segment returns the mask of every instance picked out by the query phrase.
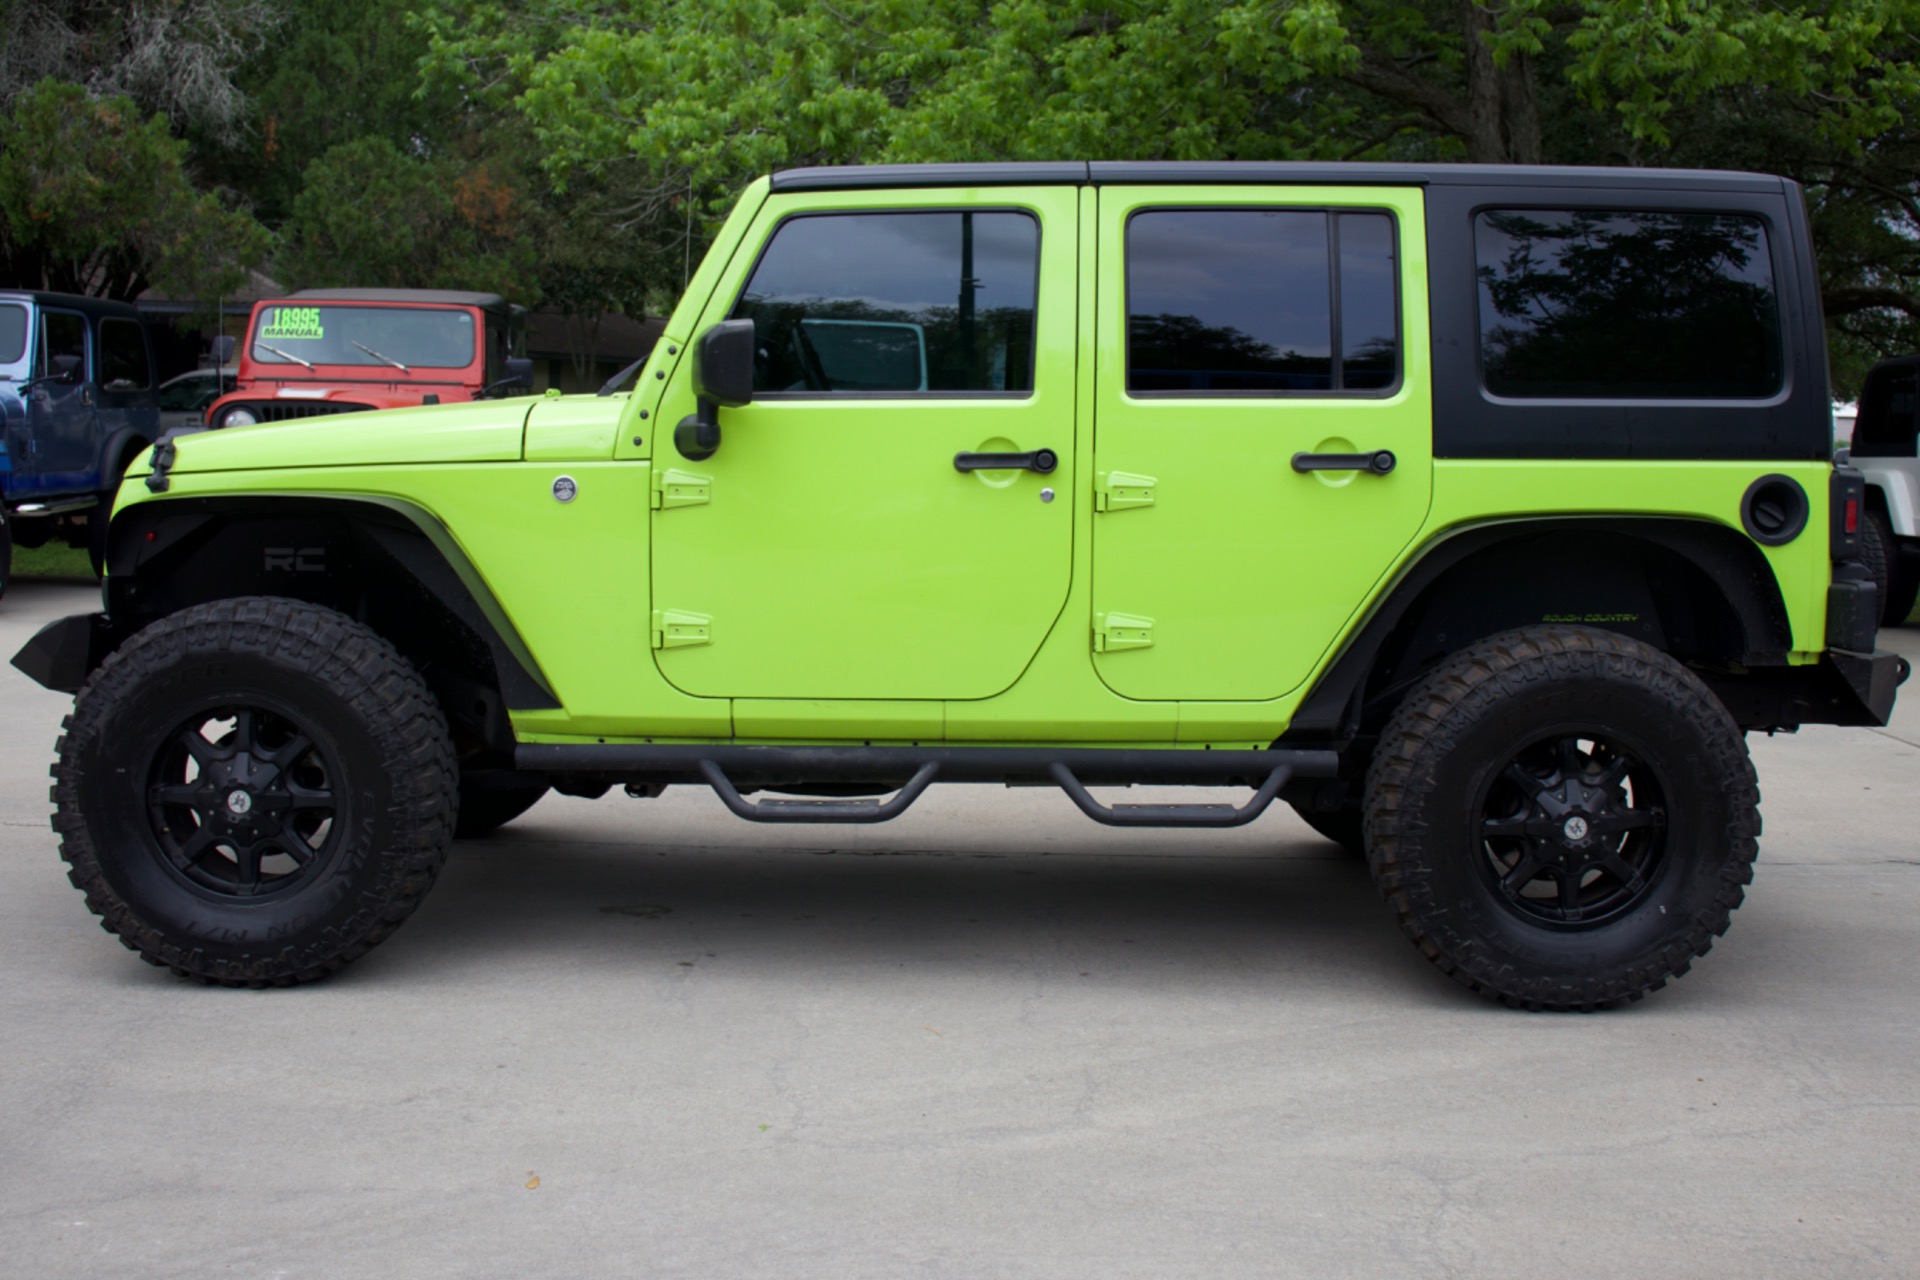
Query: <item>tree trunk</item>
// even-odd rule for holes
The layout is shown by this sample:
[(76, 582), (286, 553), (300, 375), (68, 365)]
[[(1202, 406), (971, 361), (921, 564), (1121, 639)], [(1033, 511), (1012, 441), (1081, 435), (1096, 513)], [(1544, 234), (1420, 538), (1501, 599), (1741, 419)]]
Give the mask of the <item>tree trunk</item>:
[(1465, 136), (1470, 161), (1481, 163), (1538, 163), (1541, 158), (1541, 129), (1530, 64), (1524, 55), (1512, 55), (1504, 66), (1496, 65), (1490, 41), (1494, 28), (1493, 15), (1477, 0), (1460, 0), (1461, 23), (1466, 55), (1468, 129)]

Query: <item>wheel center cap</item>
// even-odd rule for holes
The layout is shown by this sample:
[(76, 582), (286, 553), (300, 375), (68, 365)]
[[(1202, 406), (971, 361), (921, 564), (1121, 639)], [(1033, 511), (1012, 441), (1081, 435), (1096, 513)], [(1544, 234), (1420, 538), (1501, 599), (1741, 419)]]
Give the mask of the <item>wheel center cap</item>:
[(1583, 841), (1589, 833), (1589, 824), (1586, 818), (1577, 815), (1568, 817), (1562, 829), (1566, 839), (1571, 842)]
[(242, 789), (235, 789), (226, 797), (226, 805), (229, 812), (236, 817), (242, 817), (248, 814), (253, 806), (253, 799), (249, 792)]

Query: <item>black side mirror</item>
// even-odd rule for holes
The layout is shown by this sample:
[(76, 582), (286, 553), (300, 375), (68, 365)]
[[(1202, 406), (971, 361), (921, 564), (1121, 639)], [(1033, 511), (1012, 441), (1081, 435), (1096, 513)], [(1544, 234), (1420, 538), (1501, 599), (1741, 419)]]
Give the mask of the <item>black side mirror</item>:
[(51, 356), (52, 374), (48, 381), (63, 384), (73, 384), (79, 382), (82, 357), (70, 353)]
[(680, 453), (692, 461), (702, 461), (717, 451), (721, 438), (718, 411), (719, 407), (741, 407), (753, 399), (753, 376), (756, 339), (753, 320), (736, 318), (713, 326), (696, 342), (693, 352), (693, 387), (697, 397), (696, 413), (683, 419), (675, 428), (674, 443)]
[(210, 346), (210, 354), (215, 368), (223, 367), (233, 360), (237, 341), (232, 335), (221, 334), (212, 339)]

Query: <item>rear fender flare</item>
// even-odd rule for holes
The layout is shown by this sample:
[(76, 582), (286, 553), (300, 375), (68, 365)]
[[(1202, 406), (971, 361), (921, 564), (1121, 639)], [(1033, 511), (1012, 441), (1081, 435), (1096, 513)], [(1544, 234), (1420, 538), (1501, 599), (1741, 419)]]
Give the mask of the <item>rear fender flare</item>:
[[(1738, 652), (1703, 655), (1753, 666), (1782, 665), (1792, 645), (1790, 624), (1777, 582), (1761, 550), (1741, 533), (1720, 524), (1698, 519), (1603, 516), (1499, 521), (1451, 529), (1423, 545), (1349, 636), (1290, 722), (1281, 743), (1350, 739), (1359, 728), (1361, 703), (1382, 660), (1410, 641), (1398, 631), (1448, 571), (1540, 537), (1624, 539), (1645, 545), (1651, 553), (1668, 553), (1696, 567), (1720, 594), (1720, 603), (1740, 625)], [(1481, 636), (1460, 634), (1454, 647), (1462, 647)], [(1494, 626), (1482, 634), (1492, 634), (1505, 626)]]

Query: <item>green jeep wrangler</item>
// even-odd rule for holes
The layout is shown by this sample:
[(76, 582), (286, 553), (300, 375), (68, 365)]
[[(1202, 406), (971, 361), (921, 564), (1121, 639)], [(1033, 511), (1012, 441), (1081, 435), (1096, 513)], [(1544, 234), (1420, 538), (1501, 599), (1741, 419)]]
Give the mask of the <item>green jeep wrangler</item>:
[[(1706, 952), (1750, 882), (1761, 820), (1745, 731), (1885, 723), (1906, 666), (1875, 647), (1876, 589), (1858, 559), (1861, 479), (1833, 462), (1823, 334), (1806, 212), (1793, 182), (1737, 173), (1432, 166), (1051, 163), (788, 170), (746, 189), (629, 393), (439, 406), (203, 434), (160, 445), (133, 467), (112, 518), (104, 612), (51, 624), (14, 661), (46, 686), (78, 694), (54, 764), (55, 826), (76, 887), (130, 949), (187, 977), (250, 987), (319, 978), (378, 944), (420, 903), (456, 834), (482, 834), (553, 788), (573, 796), (701, 784), (751, 822), (882, 822), (936, 783), (1050, 784), (1099, 823), (1232, 827), (1284, 799), (1320, 831), (1364, 856), (1408, 936), (1442, 970), (1482, 993), (1528, 1008), (1590, 1009), (1642, 997)], [(1243, 804), (1107, 804), (1088, 788), (1135, 783), (1251, 788)]]

